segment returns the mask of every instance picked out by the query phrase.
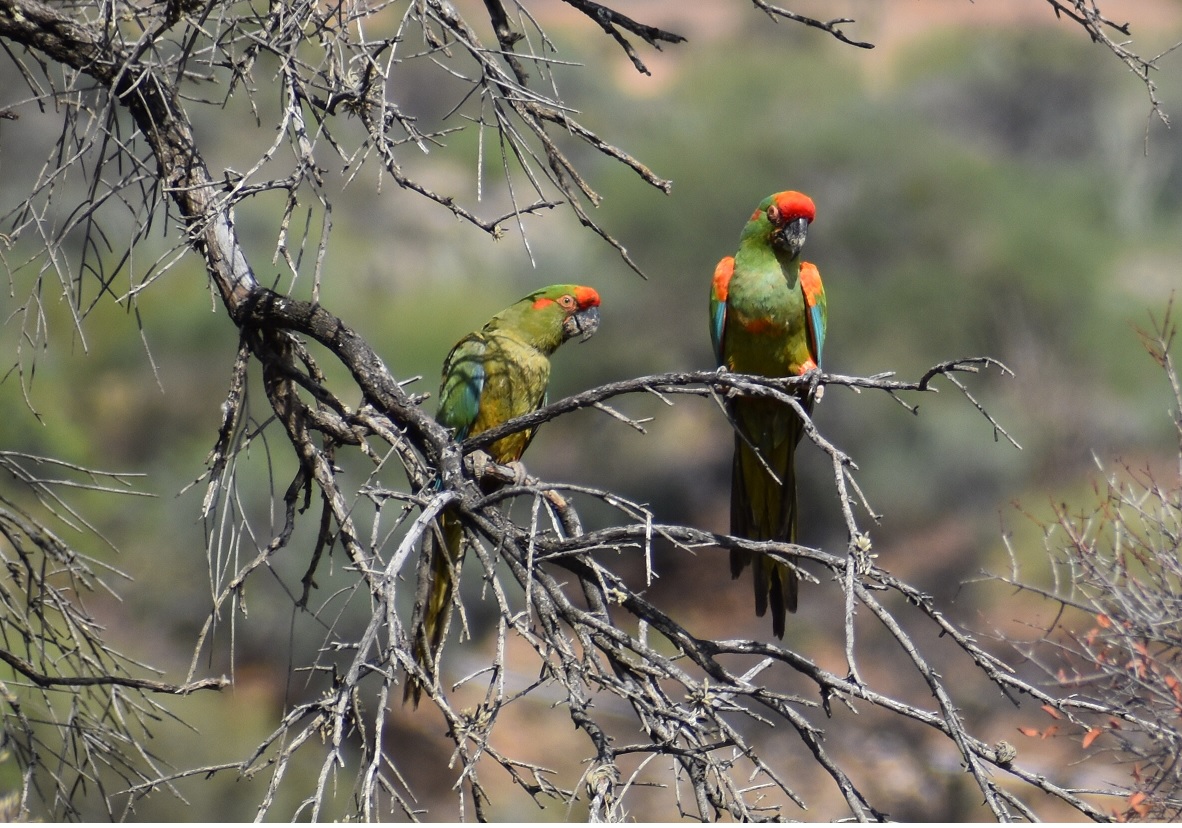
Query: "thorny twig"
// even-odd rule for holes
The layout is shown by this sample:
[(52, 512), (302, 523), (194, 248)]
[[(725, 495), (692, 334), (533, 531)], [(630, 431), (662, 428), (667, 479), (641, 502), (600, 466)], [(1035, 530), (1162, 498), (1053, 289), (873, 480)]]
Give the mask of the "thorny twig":
[[(1055, 720), (1044, 728), (1032, 719), (1024, 730), (1042, 738), (1080, 738), (1081, 757), (1107, 754), (1131, 771), (1116, 792), (1122, 808), (1113, 812), (1123, 819), (1177, 820), (1182, 813), (1182, 769), (1178, 760), (1182, 737), (1177, 715), (1182, 698), (1182, 639), (1177, 630), (1182, 611), (1182, 439), (1176, 445), (1177, 473), (1162, 475), (1149, 468), (1110, 468), (1096, 460), (1104, 479), (1097, 482), (1095, 505), (1073, 509), (1055, 503), (1050, 520), (1029, 516), (1040, 529), (1055, 581), (1047, 588), (1020, 572), (1015, 555), (1014, 575), (994, 578), (1055, 611), (1047, 622), (1033, 628), (1031, 636), (1000, 635), (1044, 674), (1047, 687), (1044, 710)], [(1171, 354), (1176, 332), (1172, 299), (1161, 319), (1154, 319), (1151, 331), (1138, 331), (1148, 355), (1160, 366), (1172, 395), (1171, 420), (1182, 436), (1182, 390)]]
[[(1175, 44), (1155, 57), (1145, 57), (1129, 47), (1131, 31), (1129, 23), (1119, 23), (1106, 16), (1097, 0), (1046, 0), (1057, 17), (1066, 18), (1081, 26), (1093, 41), (1102, 45), (1110, 51), (1134, 74), (1143, 82), (1150, 102), (1152, 115), (1168, 126), (1170, 121), (1157, 95), (1157, 86), (1152, 77), (1152, 73), (1160, 68), (1158, 64), (1165, 57), (1180, 47), (1182, 43)], [(1118, 36), (1115, 40), (1113, 34)]]

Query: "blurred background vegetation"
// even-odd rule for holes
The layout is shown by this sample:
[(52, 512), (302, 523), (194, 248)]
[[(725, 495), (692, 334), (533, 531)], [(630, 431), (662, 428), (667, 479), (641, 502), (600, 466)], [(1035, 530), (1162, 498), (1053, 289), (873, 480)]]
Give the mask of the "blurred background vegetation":
[[(788, 187), (810, 193), (819, 208), (805, 256), (821, 268), (831, 308), (826, 370), (856, 376), (891, 370), (910, 380), (943, 359), (989, 354), (1014, 369), (1014, 378), (987, 373), (971, 381), (972, 392), (1024, 447), (1015, 451), (950, 387), (920, 400), (916, 417), (886, 396), (831, 388), (815, 414), (822, 432), (857, 461), (859, 482), (882, 521), (870, 529), (880, 565), (927, 590), (965, 622), (989, 629), (1014, 622), (1006, 589), (961, 587), (983, 570), (1008, 572), (1007, 535), (1031, 572), (1046, 564), (1039, 529), (1015, 507), (1049, 517), (1051, 503), (1087, 501), (1098, 475), (1095, 460), (1167, 469), (1175, 456), (1165, 383), (1134, 332), (1167, 306), (1182, 257), (1182, 141), (1153, 117), (1142, 85), (1120, 63), (1038, 2), (964, 3), (932, 15), (909, 4), (847, 3), (857, 36), (879, 45), (868, 53), (806, 28), (777, 25), (739, 3), (648, 2), (623, 4), (633, 17), (684, 33), (690, 42), (645, 56), (653, 77), (639, 76), (614, 44), (559, 8), (541, 16), (563, 55), (585, 64), (560, 71), (559, 87), (585, 123), (675, 183), (668, 197), (589, 150), (577, 159), (604, 198), (594, 217), (625, 244), (647, 280), (561, 210), (525, 219), (524, 231), (495, 241), (386, 181), (354, 180), (335, 194), (321, 302), (369, 339), (397, 375), (434, 396), (443, 357), (457, 338), (536, 286), (565, 280), (594, 285), (603, 295), (603, 324), (597, 338), (555, 356), (551, 400), (611, 380), (671, 370), (712, 367), (706, 321), (706, 287), (716, 260), (734, 250), (741, 225), (762, 196)], [(129, 653), (179, 678), (188, 668), (211, 594), (198, 476), (213, 442), (237, 339), (194, 256), (139, 295), (137, 314), (80, 288), (95, 304), (78, 335), (65, 302), (47, 306), (48, 347), (0, 384), (0, 447), (138, 475), (152, 501), (84, 491), (74, 501), (111, 543), (63, 529), (66, 538), (128, 577), (111, 574), (121, 599), (93, 595), (89, 606)], [(542, 428), (525, 462), (538, 477), (608, 488), (650, 506), (656, 518), (721, 531), (727, 526), (731, 436), (716, 406), (703, 400), (632, 398), (617, 403), (628, 415), (654, 417), (642, 435), (599, 413), (583, 411)], [(245, 595), (249, 615), (222, 619), (197, 672), (234, 674), (233, 689), (169, 703), (192, 729), (164, 719), (153, 742), (160, 757), (179, 766), (241, 761), (303, 689), (287, 672), (293, 653), (315, 650), (324, 630), (291, 607), (307, 562), (291, 547)], [(753, 617), (748, 583), (731, 581), (723, 553), (664, 551), (648, 595), (689, 626), (720, 636), (766, 636), (766, 622)], [(804, 543), (840, 550), (846, 541), (826, 458), (807, 446), (799, 453)], [(61, 115), (24, 111), (19, 121), (0, 123), (0, 207), (20, 193)], [(135, 805), (138, 818), (248, 819), (258, 792), (230, 779), (187, 789), (190, 806), (160, 795)], [(306, 297), (312, 288), (270, 263), (282, 205), (275, 199), (239, 206), (238, 220), (261, 281)], [(269, 120), (228, 116), (199, 122), (210, 165), (231, 168), (273, 139)], [(474, 135), (462, 133), (426, 157), (408, 145), (402, 159), (416, 173), (471, 196), (478, 149)], [(840, 618), (837, 586), (806, 587), (790, 644), (824, 661)], [(1124, 3), (1141, 53), (1153, 55), (1182, 36), (1182, 7)], [(954, 773), (933, 763), (930, 780), (882, 779), (898, 790), (895, 817), (919, 819)], [(421, 738), (427, 770), (442, 723), (430, 711), (391, 710), (398, 738)], [(292, 459), (259, 443), (251, 452), (261, 490), (245, 511), (269, 508), (268, 462), (290, 476)], [(1182, 117), (1176, 58), (1159, 80), (1165, 112)], [(435, 788), (432, 817), (454, 816), (449, 778), (411, 780)], [(506, 819), (578, 817), (558, 805), (501, 814)], [(426, 88), (407, 89), (442, 118), (453, 101)], [(15, 354), (22, 330), (7, 313), (2, 347)], [(884, 731), (881, 752), (920, 750)], [(582, 516), (590, 528), (612, 518), (588, 503)], [(1014, 721), (998, 719), (998, 738), (1016, 738)], [(11, 787), (12, 762), (0, 763), (0, 791)], [(480, 658), (479, 607), (471, 614), (478, 639), (467, 657)], [(20, 246), (0, 248), (10, 263), (22, 261)], [(879, 748), (861, 743), (849, 755), (875, 756)], [(9, 290), (14, 312), (28, 285)]]

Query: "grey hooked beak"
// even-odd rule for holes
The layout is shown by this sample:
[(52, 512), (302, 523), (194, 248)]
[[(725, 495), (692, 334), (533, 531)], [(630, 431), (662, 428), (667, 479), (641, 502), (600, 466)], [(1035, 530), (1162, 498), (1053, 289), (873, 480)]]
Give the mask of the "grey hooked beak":
[(595, 334), (600, 324), (600, 315), (598, 307), (593, 306), (567, 317), (563, 324), (565, 338), (570, 339), (578, 336), (581, 341), (585, 341)]
[(808, 220), (804, 218), (797, 218), (785, 224), (775, 232), (774, 240), (777, 245), (788, 253), (791, 259), (795, 259), (800, 253), (806, 241), (808, 224)]

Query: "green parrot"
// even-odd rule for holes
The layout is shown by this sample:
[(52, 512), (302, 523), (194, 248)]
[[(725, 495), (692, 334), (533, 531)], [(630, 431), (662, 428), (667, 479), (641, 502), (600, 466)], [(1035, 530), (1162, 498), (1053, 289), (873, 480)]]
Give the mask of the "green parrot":
[[(537, 290), (496, 315), (479, 330), (466, 335), (451, 350), (445, 359), (436, 421), (454, 431), (456, 441), (461, 441), (544, 406), (550, 372), (549, 358), (563, 342), (575, 337), (588, 340), (598, 329), (600, 297), (594, 288), (562, 283)], [(462, 528), (456, 515), (446, 509), (440, 517), (440, 532), (426, 535), (425, 543), (430, 544), (431, 568), (421, 568), (412, 624), (416, 660), (430, 674), (434, 670), (447, 626), (458, 569), (463, 557)], [(511, 466), (519, 461), (534, 435), (534, 428), (506, 436), (491, 444), (485, 452), (492, 463)], [(415, 680), (408, 680), (404, 696), (418, 704), (422, 688)], [(481, 483), (486, 492), (497, 488), (497, 482), (486, 480)]]
[[(712, 342), (719, 365), (732, 372), (778, 377), (800, 376), (820, 367), (826, 331), (826, 297), (816, 266), (798, 259), (816, 210), (813, 201), (801, 192), (785, 191), (764, 198), (743, 229), (736, 256), (723, 258), (716, 268), (711, 285), (710, 318)], [(736, 433), (732, 471), (731, 534), (750, 539), (795, 542), (798, 516), (793, 454), (804, 430), (800, 417), (788, 406), (767, 398), (736, 397), (727, 404)], [(790, 567), (767, 556), (732, 549), (730, 557), (732, 576), (737, 578), (748, 564), (753, 564), (756, 615), (763, 617), (770, 605), (774, 635), (783, 638), (786, 612), (795, 612), (798, 600), (798, 576)], [(814, 397), (805, 393), (800, 402), (811, 413)]]

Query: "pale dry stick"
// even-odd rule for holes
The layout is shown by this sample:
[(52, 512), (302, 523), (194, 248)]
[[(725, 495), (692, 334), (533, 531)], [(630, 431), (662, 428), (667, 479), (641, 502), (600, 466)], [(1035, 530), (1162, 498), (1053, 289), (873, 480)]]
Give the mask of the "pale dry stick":
[(39, 672), (32, 663), (4, 649), (0, 649), (0, 659), (33, 684), (41, 688), (88, 687), (121, 687), (171, 695), (187, 695), (198, 690), (209, 689), (222, 689), (229, 685), (229, 681), (224, 677), (200, 679), (177, 684), (155, 680), (111, 675), (71, 676), (52, 676)]
[[(1182, 43), (1173, 45), (1156, 57), (1147, 59), (1127, 47), (1131, 33), (1129, 23), (1119, 24), (1105, 16), (1095, 0), (1047, 0), (1057, 17), (1065, 17), (1080, 25), (1094, 41), (1103, 45), (1117, 57), (1144, 84), (1151, 106), (1151, 115), (1155, 115), (1164, 125), (1169, 126), (1170, 122), (1157, 96), (1157, 88), (1150, 76), (1151, 72), (1158, 69), (1158, 61), (1178, 48)], [(1109, 34), (1110, 29), (1123, 37), (1119, 43)], [(1148, 125), (1145, 136), (1148, 142)]]
[(864, 495), (848, 471), (856, 466), (852, 460), (822, 436), (795, 396), (784, 392), (780, 388), (813, 387), (823, 384), (847, 385), (854, 388), (880, 388), (894, 394), (900, 391), (930, 391), (931, 381), (938, 376), (947, 376), (988, 421), (1017, 448), (1021, 448), (1008, 433), (952, 375), (956, 372), (977, 373), (980, 367), (997, 366), (1003, 373), (1012, 373), (1002, 364), (988, 356), (947, 361), (932, 367), (915, 383), (888, 382), (884, 377), (867, 379), (824, 375), (773, 381), (763, 377), (732, 374), (725, 372), (686, 372), (614, 383), (567, 398), (532, 414), (508, 422), (465, 442), (465, 449), (483, 447), (506, 435), (538, 424), (568, 411), (601, 403), (604, 399), (641, 390), (650, 391), (675, 387), (682, 391), (691, 384), (701, 383), (708, 387), (698, 392), (709, 394), (718, 400), (715, 390), (720, 386), (732, 392), (768, 396), (792, 408), (804, 425), (804, 430), (810, 440), (830, 456), (834, 467), (834, 477), (849, 538), (846, 572), (845, 646), (847, 662), (852, 676), (860, 681), (854, 653), (853, 617), (856, 611), (852, 583), (855, 576), (869, 568), (872, 560), (868, 537), (858, 529), (847, 484), (847, 478), (873, 517)]
[[(856, 813), (862, 812), (861, 796), (854, 785), (828, 756), (814, 736), (802, 733), (818, 760), (834, 777)], [(539, 585), (547, 585), (547, 593), (562, 609), (565, 617), (572, 613), (609, 640), (620, 634), (614, 627), (600, 627), (594, 616), (584, 614), (569, 605), (557, 584), (553, 584), (545, 573), (539, 573)], [(672, 626), (650, 604), (645, 609), (651, 622), (659, 625), (666, 636), (671, 636), (674, 641), (681, 641), (683, 648), (688, 647), (688, 641), (680, 636)], [(654, 663), (652, 659), (658, 659), (666, 672), (679, 673), (671, 664), (635, 641), (630, 641), (629, 646), (648, 663)], [(799, 731), (811, 730), (810, 726), (792, 710), (777, 704), (777, 712), (792, 721)], [(692, 686), (692, 681), (685, 675), (679, 679), (686, 686)], [(628, 595), (625, 599), (626, 603), (640, 600), (634, 596)], [(772, 698), (765, 694), (760, 696), (766, 700)]]
[[(314, 709), (315, 705), (301, 705), (286, 716), (275, 730), (257, 747), (254, 755), (240, 765), (240, 772), (248, 777), (264, 767), (271, 766), (273, 770), (265, 792), (256, 809), (256, 821), (261, 821), (270, 810), (280, 791), (281, 784), (286, 775), (291, 759), (303, 745), (313, 741), (320, 731), (318, 725), (321, 723), (324, 713), (317, 713), (312, 722), (301, 731), (296, 730), (297, 723), (309, 712)], [(277, 745), (278, 749), (276, 756), (268, 760), (258, 768), (250, 768), (261, 757), (265, 751)], [(288, 736), (293, 733), (295, 737), (288, 742)]]
[[(1105, 821), (1108, 815), (1041, 775), (1030, 772), (1008, 762), (1002, 765), (996, 752), (968, 735), (952, 702), (938, 677), (925, 665), (920, 671), (931, 687), (944, 712), (939, 722), (929, 721), (953, 738), (992, 810), (999, 819), (1006, 819), (1004, 808), (1000, 807), (997, 797), (1000, 790), (980, 765), (978, 757), (998, 765), (1024, 781), (1061, 799), (1069, 805), (1090, 818)], [(985, 654), (962, 633), (944, 620), (942, 615), (929, 611), (928, 615), (956, 640), (961, 649), (970, 654), (988, 677), (1001, 687), (1008, 686), (1061, 709), (1073, 707), (1115, 713), (1106, 707), (1088, 704), (1072, 699), (1056, 699), (1014, 676), (1008, 668), (1002, 672), (992, 668), (990, 664), (1001, 664), (998, 660)], [(913, 661), (922, 659), (906, 634), (898, 627), (893, 618), (867, 591), (859, 586), (859, 597), (891, 631)], [(916, 602), (921, 608), (927, 602)]]
[(324, 711), (332, 716), (326, 724), (331, 746), (322, 765), (312, 812), (313, 819), (318, 818), (328, 773), (332, 767), (345, 764), (342, 757), (343, 743), (349, 728), (349, 720), (354, 712), (353, 693), (363, 675), (369, 672), (368, 660), (382, 628), (389, 626), (393, 611), (396, 576), (443, 510), (459, 496), (453, 491), (442, 491), (430, 499), (410, 527), (395, 553), (387, 563), (379, 577), (370, 580), (380, 586), (376, 597), (377, 605), (371, 616), (370, 622), (357, 644), (355, 657), (334, 692), (335, 700), (330, 708)]
[(911, 638), (898, 624), (895, 618), (859, 584), (854, 587), (863, 605), (867, 606), (900, 645), (928, 686), (940, 707), (945, 732), (950, 736), (960, 752), (962, 760), (984, 796), (986, 803), (998, 821), (1009, 821), (1013, 818), (1005, 808), (998, 796), (998, 788), (980, 763), (977, 752), (970, 747), (970, 737), (958, 710), (939, 676), (917, 649)]
[[(540, 612), (539, 619), (545, 621), (547, 625), (552, 625), (548, 619), (555, 618), (555, 607), (561, 610), (561, 617), (569, 617), (570, 607), (562, 593), (562, 588), (551, 580), (545, 573), (540, 572), (535, 575), (539, 580), (539, 584), (547, 586), (545, 592), (537, 593), (539, 600), (545, 595), (545, 600), (538, 604)], [(572, 705), (571, 710), (576, 719), (576, 724), (586, 731), (597, 743), (602, 743), (600, 738), (596, 736), (598, 729), (592, 722), (580, 713), (584, 705), (580, 703)], [(574, 665), (572, 654), (563, 650), (561, 638), (556, 639), (549, 635), (550, 646), (557, 648), (553, 651), (559, 658), (559, 663)], [(577, 668), (569, 673), (565, 670), (553, 674), (557, 677), (568, 675), (563, 681), (570, 691), (576, 693), (576, 697), (581, 696), (581, 691), (576, 690), (577, 677), (580, 672)], [(551, 599), (559, 599), (559, 604), (551, 604)], [(612, 630), (614, 635), (618, 635), (611, 626), (602, 631)], [(538, 652), (545, 659), (545, 651)], [(525, 538), (521, 538), (523, 544), (528, 542)], [(525, 574), (518, 572), (519, 579)], [(511, 562), (514, 558), (505, 558)]]
[(873, 43), (855, 40), (844, 34), (839, 27), (843, 25), (857, 22), (852, 18), (836, 18), (828, 21), (824, 21), (808, 17), (771, 4), (763, 0), (751, 0), (755, 7), (763, 11), (770, 17), (787, 19), (826, 32), (838, 40), (849, 45), (865, 49), (875, 48)]
[[(963, 751), (968, 751), (967, 760), (980, 781), (985, 779), (984, 772), (976, 763), (975, 756), (981, 755), (995, 762), (994, 753), (973, 740), (969, 742), (962, 726), (955, 724), (958, 720), (953, 713), (951, 722), (938, 716), (929, 716), (908, 705), (897, 704), (870, 692), (866, 688), (832, 677), (826, 682), (835, 688), (840, 687), (847, 693), (869, 699), (901, 713), (924, 721), (945, 731), (954, 736), (961, 734), (959, 742)], [(981, 665), (987, 667), (987, 672), (996, 676), (988, 667), (989, 660), (962, 636), (958, 636), (959, 643), (968, 651), (977, 653), (976, 658)], [(1079, 804), (1078, 798), (1049, 783), (1044, 785), (1040, 784), (1043, 789), (1064, 797), (1073, 807)], [(951, 700), (944, 694), (941, 701), (947, 717), (953, 708)], [(928, 669), (925, 673), (930, 680), (936, 682), (938, 698), (943, 694), (942, 685)], [(1004, 813), (1004, 808), (995, 796), (991, 796), (991, 806), (999, 813)], [(859, 596), (865, 603), (877, 605), (867, 592), (861, 591)], [(1028, 781), (1034, 777), (1028, 774), (1018, 774)], [(991, 783), (985, 780), (984, 786), (988, 788)], [(636, 527), (638, 537), (640, 528)], [(1092, 812), (1085, 809), (1085, 813)]]
[[(456, 682), (453, 690), (486, 671), (491, 670), (493, 675), (486, 685), (484, 698), (476, 713), (468, 718), (477, 726), (464, 732), (475, 744), (475, 749), (464, 765), (452, 786), (453, 790), (458, 790), (467, 778), (475, 781), (475, 772), (477, 764), (483, 754), (489, 750), (489, 742), (496, 719), (501, 709), (507, 704), (505, 692), (505, 675), (506, 643), (508, 623), (505, 613), (498, 616), (496, 643), (496, 655), (490, 668), (482, 668), (475, 673)], [(476, 731), (477, 735), (473, 737), (472, 732)]]
[[(375, 716), (373, 722), (374, 732), (369, 742), (371, 746), (370, 760), (364, 764), (357, 788), (358, 798), (362, 804), (362, 814), (368, 821), (375, 822), (381, 819), (374, 806), (379, 797), (378, 784), (384, 789), (393, 792), (393, 785), (383, 782), (379, 783), (385, 753), (383, 735), (385, 731), (386, 716)], [(386, 710), (391, 701), (390, 687), (393, 682), (392, 671), (384, 671), (375, 707), (380, 710)], [(387, 628), (396, 630), (396, 617), (392, 607), (392, 601), (387, 606)]]
[(532, 428), (570, 412), (619, 396), (641, 392), (708, 396), (716, 389), (722, 391), (733, 389), (768, 395), (773, 391), (785, 394), (784, 400), (791, 397), (791, 392), (805, 389), (813, 382), (828, 386), (842, 386), (854, 389), (877, 389), (886, 392), (937, 392), (930, 384), (935, 377), (958, 372), (976, 373), (978, 363), (1006, 368), (992, 358), (980, 357), (942, 363), (928, 370), (918, 382), (906, 382), (877, 377), (857, 377), (834, 374), (820, 374), (815, 380), (808, 378), (773, 378), (708, 370), (670, 372), (608, 383), (561, 399), (528, 414), (517, 417), (465, 440), (461, 446), (464, 453), (483, 448), (508, 435)]

